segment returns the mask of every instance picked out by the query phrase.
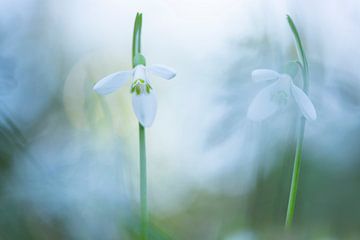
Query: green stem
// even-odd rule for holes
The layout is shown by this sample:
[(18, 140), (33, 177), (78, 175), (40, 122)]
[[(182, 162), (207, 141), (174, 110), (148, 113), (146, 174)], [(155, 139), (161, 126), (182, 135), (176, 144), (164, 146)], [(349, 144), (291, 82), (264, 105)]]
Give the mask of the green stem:
[(140, 189), (141, 211), (141, 226), (142, 240), (146, 240), (148, 235), (148, 219), (147, 198), (147, 181), (146, 160), (146, 153), (145, 134), (145, 130), (143, 126), (139, 123), (139, 135), (140, 157)]
[(142, 19), (142, 14), (138, 13), (137, 13), (134, 25), (133, 37), (132, 52), (132, 61), (133, 67), (134, 67), (139, 64), (136, 60), (135, 56), (141, 54), (141, 37)]
[[(140, 168), (140, 197), (141, 233), (141, 240), (148, 240), (148, 219), (147, 196), (147, 181), (146, 158), (146, 150), (145, 133), (145, 129), (139, 122), (139, 146)], [(132, 60), (133, 68), (140, 64), (145, 65), (145, 61), (141, 53), (141, 38), (142, 18), (142, 14), (137, 13), (134, 26), (133, 38), (132, 51)]]
[(300, 169), (302, 157), (302, 151), (304, 134), (305, 126), (305, 118), (301, 117), (298, 127), (298, 132), (297, 139), (295, 156), (293, 169), (292, 178), (289, 196), (287, 212), (285, 226), (286, 228), (290, 228), (292, 224), (294, 215), (295, 205), (297, 193), (299, 179), (300, 173)]
[[(306, 121), (302, 115), (300, 121), (298, 122), (297, 133), (296, 147), (294, 163), (291, 184), (288, 203), (286, 218), (285, 223), (285, 228), (289, 229), (292, 224), (294, 215), (296, 198), (297, 194), (300, 173), (300, 169), (302, 157), (303, 142), (305, 129), (305, 125)], [(294, 36), (299, 60), (301, 64), (302, 77), (303, 81), (303, 90), (307, 95), (309, 88), (309, 75), (308, 64), (307, 60), (302, 44), (299, 34), (295, 25), (293, 21), (290, 16), (287, 16), (287, 19)]]
[(300, 62), (302, 66), (303, 89), (303, 91), (307, 94), (308, 94), (310, 82), (309, 81), (309, 69), (307, 59), (302, 43), (300, 36), (298, 32), (295, 24), (292, 19), (289, 15), (287, 15), (287, 19), (290, 27), (294, 36), (295, 40), (298, 57)]

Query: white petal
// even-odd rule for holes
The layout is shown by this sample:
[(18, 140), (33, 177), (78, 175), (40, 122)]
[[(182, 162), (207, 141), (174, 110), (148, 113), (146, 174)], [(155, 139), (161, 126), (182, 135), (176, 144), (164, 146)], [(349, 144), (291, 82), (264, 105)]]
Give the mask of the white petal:
[(152, 73), (156, 75), (165, 79), (169, 80), (175, 77), (176, 75), (176, 74), (175, 70), (169, 67), (162, 65), (153, 65), (148, 67), (147, 66), (147, 70)]
[(149, 94), (145, 93), (138, 95), (134, 92), (132, 98), (133, 109), (136, 116), (139, 122), (145, 127), (150, 127), (154, 121), (157, 109), (157, 103), (156, 96), (153, 90), (151, 90)]
[(117, 72), (107, 76), (96, 83), (92, 90), (94, 90), (98, 93), (102, 95), (105, 95), (111, 93), (119, 88), (126, 83), (126, 82), (130, 77), (131, 76), (133, 71), (131, 70), (129, 71), (123, 71)]
[(146, 75), (145, 66), (143, 65), (139, 65), (135, 67), (134, 71), (134, 75), (133, 79), (136, 80), (140, 79), (145, 80), (146, 80)]
[(306, 119), (311, 120), (315, 120), (317, 117), (316, 111), (311, 101), (307, 95), (299, 88), (292, 83), (291, 86), (291, 92), (302, 113)]
[(257, 69), (252, 72), (252, 77), (253, 81), (258, 82), (266, 81), (271, 80), (275, 80), (279, 78), (280, 74), (278, 72), (268, 69)]
[(273, 114), (278, 110), (280, 106), (276, 101), (272, 101), (272, 98), (274, 94), (278, 91), (280, 86), (279, 82), (276, 82), (261, 90), (255, 97), (251, 103), (248, 109), (247, 116), (250, 120), (257, 121), (261, 121), (269, 117)]

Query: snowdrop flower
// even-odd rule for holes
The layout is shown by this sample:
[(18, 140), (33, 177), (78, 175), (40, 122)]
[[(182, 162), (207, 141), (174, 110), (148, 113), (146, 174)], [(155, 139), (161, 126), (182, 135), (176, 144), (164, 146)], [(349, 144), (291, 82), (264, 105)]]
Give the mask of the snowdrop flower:
[(281, 74), (275, 71), (266, 69), (259, 69), (252, 72), (252, 77), (253, 81), (257, 82), (270, 81), (274, 81), (274, 82), (260, 91), (255, 97), (248, 108), (247, 117), (254, 121), (261, 121), (269, 117), (279, 110), (280, 108), (285, 106), (289, 101), (292, 97), (294, 99), (301, 112), (306, 119), (311, 120), (315, 120), (317, 116), (316, 111), (311, 101), (307, 95), (298, 87), (293, 83), (292, 79), (289, 75), (285, 74)]
[(143, 65), (137, 65), (134, 69), (126, 71), (120, 71), (109, 75), (97, 82), (93, 89), (98, 93), (102, 95), (106, 95), (111, 93), (120, 88), (132, 77), (131, 94), (132, 92), (132, 103), (134, 112), (138, 120), (142, 126), (147, 127), (151, 126), (155, 118), (157, 107), (156, 95), (154, 91), (148, 78), (148, 74), (151, 73), (168, 80), (172, 79), (176, 74), (174, 70), (168, 67), (161, 65), (154, 65), (147, 67)]

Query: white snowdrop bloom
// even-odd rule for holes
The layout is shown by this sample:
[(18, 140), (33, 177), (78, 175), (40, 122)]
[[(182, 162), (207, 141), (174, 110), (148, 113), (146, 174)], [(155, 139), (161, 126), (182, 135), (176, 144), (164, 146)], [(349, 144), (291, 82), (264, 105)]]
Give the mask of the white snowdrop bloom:
[(134, 69), (126, 71), (120, 71), (109, 75), (97, 82), (93, 88), (97, 93), (104, 95), (109, 94), (120, 88), (131, 78), (132, 82), (131, 89), (133, 110), (139, 122), (145, 127), (150, 127), (154, 121), (157, 109), (157, 105), (156, 96), (154, 91), (148, 78), (148, 73), (151, 73), (168, 80), (174, 78), (176, 74), (174, 70), (168, 67), (161, 65), (154, 65), (147, 67), (143, 65), (137, 65)]
[(274, 81), (270, 85), (261, 90), (255, 97), (248, 108), (247, 117), (254, 121), (261, 121), (269, 117), (278, 111), (282, 107), (286, 105), (292, 97), (294, 99), (301, 112), (306, 119), (311, 120), (315, 120), (317, 117), (316, 111), (311, 101), (304, 91), (302, 90), (294, 84), (292, 79), (289, 75), (285, 74), (281, 74), (275, 71), (267, 69), (260, 69), (252, 71), (252, 77), (253, 81), (257, 82), (270, 81)]

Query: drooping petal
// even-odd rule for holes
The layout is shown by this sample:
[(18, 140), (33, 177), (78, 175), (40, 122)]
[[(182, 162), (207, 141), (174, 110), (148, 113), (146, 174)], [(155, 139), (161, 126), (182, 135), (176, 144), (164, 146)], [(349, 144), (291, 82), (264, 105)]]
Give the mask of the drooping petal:
[(252, 72), (252, 77), (253, 81), (258, 82), (266, 81), (271, 80), (275, 80), (279, 78), (280, 74), (278, 72), (268, 69), (257, 69)]
[(109, 75), (97, 82), (93, 88), (96, 92), (102, 95), (105, 95), (111, 93), (119, 88), (126, 83), (126, 82), (130, 77), (132, 74), (133, 70), (129, 70), (131, 71), (122, 71), (114, 73)]
[(317, 118), (317, 114), (314, 106), (308, 96), (298, 87), (295, 84), (291, 83), (291, 92), (296, 102), (305, 118), (309, 120), (314, 120)]
[(175, 77), (176, 75), (176, 74), (175, 70), (169, 67), (162, 65), (152, 65), (148, 67), (147, 66), (147, 70), (152, 73), (156, 75), (165, 79), (169, 80)]
[(156, 115), (157, 107), (157, 103), (156, 96), (153, 90), (149, 92), (151, 93), (145, 93), (139, 94), (133, 93), (132, 100), (133, 109), (136, 116), (139, 122), (145, 127), (149, 127), (152, 125)]
[(248, 109), (247, 116), (250, 120), (257, 121), (261, 121), (269, 117), (273, 114), (279, 109), (280, 105), (278, 101), (274, 101), (273, 97), (278, 91), (281, 86), (279, 83), (280, 82), (276, 82), (266, 87), (259, 92), (255, 97), (251, 103)]

